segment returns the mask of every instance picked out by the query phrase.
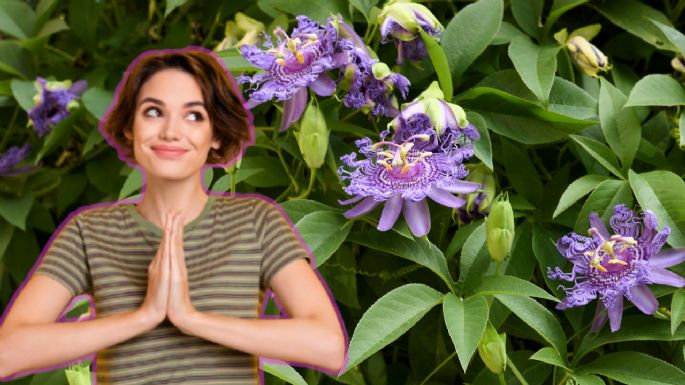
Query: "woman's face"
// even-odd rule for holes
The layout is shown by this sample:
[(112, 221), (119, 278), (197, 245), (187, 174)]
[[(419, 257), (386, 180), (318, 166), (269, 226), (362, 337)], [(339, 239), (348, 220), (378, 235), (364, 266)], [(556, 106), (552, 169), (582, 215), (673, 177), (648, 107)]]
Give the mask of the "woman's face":
[(133, 127), (133, 147), (135, 160), (149, 176), (178, 180), (196, 176), (205, 164), (210, 148), (219, 149), (220, 143), (213, 136), (213, 131), (200, 86), (192, 75), (177, 69), (165, 69), (154, 74), (141, 86), (136, 105)]

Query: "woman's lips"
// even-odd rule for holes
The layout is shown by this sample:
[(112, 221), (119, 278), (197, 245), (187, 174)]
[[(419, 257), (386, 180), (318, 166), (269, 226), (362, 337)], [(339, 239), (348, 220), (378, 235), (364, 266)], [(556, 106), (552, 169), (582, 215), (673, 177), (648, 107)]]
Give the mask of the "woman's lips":
[(152, 147), (153, 152), (160, 158), (169, 159), (177, 159), (182, 157), (188, 150), (182, 149), (178, 149), (162, 147)]

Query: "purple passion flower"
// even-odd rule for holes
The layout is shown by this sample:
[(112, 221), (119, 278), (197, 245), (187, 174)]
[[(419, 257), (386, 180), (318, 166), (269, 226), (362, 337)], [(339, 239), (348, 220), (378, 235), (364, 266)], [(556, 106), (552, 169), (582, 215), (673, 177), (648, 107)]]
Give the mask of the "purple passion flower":
[(369, 212), (382, 202), (384, 206), (377, 229), (383, 232), (391, 229), (402, 212), (411, 232), (416, 236), (423, 236), (430, 231), (430, 217), (426, 196), (447, 207), (456, 208), (465, 205), (465, 200), (452, 195), (452, 193), (469, 193), (479, 189), (481, 185), (461, 180), (469, 174), (462, 163), (463, 157), (457, 141), (450, 141), (450, 147), (441, 147), (427, 115), (421, 114), (406, 124), (413, 126), (421, 126), (423, 130), (414, 129), (415, 134), (399, 139), (396, 134), (393, 141), (384, 140), (390, 130), (383, 131), (379, 142), (372, 144), (368, 137), (355, 141), (359, 151), (366, 159), (356, 160), (356, 153), (345, 155), (340, 158), (352, 171), (345, 170), (342, 165), (337, 172), (343, 180), (350, 180), (349, 185), (343, 189), (354, 198), (338, 202), (342, 205), (361, 202), (343, 214), (347, 218), (352, 218)]
[(411, 61), (418, 61), (428, 55), (424, 44), (418, 32), (419, 28), (423, 29), (426, 33), (435, 37), (439, 37), (444, 28), (434, 15), (424, 5), (413, 3), (407, 0), (397, 0), (388, 4), (384, 7), (379, 15), (379, 20), (382, 43), (386, 43), (390, 37), (394, 40), (398, 50), (397, 63), (402, 65), (403, 59), (407, 59)]
[(38, 92), (34, 97), (35, 106), (30, 110), (28, 114), (30, 121), (33, 125), (38, 136), (42, 136), (49, 132), (52, 127), (57, 124), (69, 115), (69, 111), (78, 106), (78, 101), (76, 100), (87, 87), (87, 82), (83, 79), (72, 84), (70, 80), (61, 82), (47, 81), (43, 78), (39, 77), (35, 82), (35, 86)]
[(285, 101), (282, 123), (280, 129), (282, 131), (289, 127), (291, 123), (298, 120), (302, 114), (307, 103), (307, 87), (320, 96), (330, 96), (335, 90), (336, 84), (324, 73), (333, 68), (333, 56), (337, 43), (337, 33), (335, 27), (329, 22), (325, 27), (305, 16), (297, 16), (298, 25), (290, 36), (280, 27), (273, 31), (279, 41), (275, 47), (269, 37), (265, 35), (264, 51), (253, 44), (240, 46), (241, 55), (252, 65), (266, 71), (251, 76), (241, 75), (238, 79), (239, 83), (249, 83), (253, 87), (247, 103), (248, 108), (252, 108), (276, 97), (276, 101)]
[[(573, 282), (575, 286), (563, 288), (567, 295), (557, 306), (559, 310), (585, 305), (596, 298), (600, 300), (592, 327), (592, 331), (598, 331), (608, 318), (612, 333), (620, 329), (622, 317), (624, 296), (645, 314), (654, 314), (659, 304), (647, 284), (660, 284), (679, 287), (685, 286), (685, 278), (665, 269), (685, 261), (685, 249), (673, 249), (660, 251), (670, 233), (670, 228), (665, 226), (658, 232), (657, 227), (657, 219), (653, 212), (645, 209), (642, 219), (624, 205), (620, 204), (615, 207), (610, 223), (615, 235), (610, 234), (598, 215), (594, 212), (590, 214), (589, 238), (572, 232), (558, 240), (557, 247), (560, 253), (573, 264), (572, 272), (564, 273), (557, 267), (553, 270), (548, 267), (548, 278)], [(608, 309), (606, 314), (602, 308)]]
[(0, 155), (0, 176), (13, 176), (30, 170), (36, 167), (32, 166), (28, 166), (20, 169), (15, 169), (15, 166), (23, 160), (30, 151), (30, 144), (27, 143), (21, 147), (15, 146), (10, 147), (4, 154)]

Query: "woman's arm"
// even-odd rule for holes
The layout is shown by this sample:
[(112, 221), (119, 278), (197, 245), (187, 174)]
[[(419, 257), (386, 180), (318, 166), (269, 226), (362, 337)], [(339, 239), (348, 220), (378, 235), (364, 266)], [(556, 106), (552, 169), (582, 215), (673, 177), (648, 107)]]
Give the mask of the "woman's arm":
[(139, 311), (131, 311), (98, 319), (76, 322), (51, 323), (43, 324), (25, 324), (17, 326), (0, 328), (0, 378), (29, 370), (49, 367), (57, 364), (69, 362), (129, 339), (153, 328), (155, 324)]
[(215, 342), (215, 343), (255, 355), (292, 362), (311, 364), (337, 372), (342, 368), (345, 354), (345, 340), (335, 311), (324, 289), (306, 260), (299, 259), (289, 263), (277, 272), (271, 280), (271, 287), (291, 318), (287, 319), (245, 319), (199, 312), (191, 313), (188, 317), (177, 324), (184, 333)]

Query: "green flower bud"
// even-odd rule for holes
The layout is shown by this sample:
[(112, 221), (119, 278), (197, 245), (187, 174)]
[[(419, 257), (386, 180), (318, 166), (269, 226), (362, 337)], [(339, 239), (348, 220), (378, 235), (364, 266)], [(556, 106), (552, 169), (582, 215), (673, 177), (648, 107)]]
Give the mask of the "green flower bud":
[(405, 30), (394, 30), (389, 33), (394, 37), (403, 41), (410, 41), (415, 39), (418, 34), (418, 29), (422, 27), (417, 21), (417, 14), (425, 21), (427, 21), (434, 30), (442, 31), (444, 27), (428, 8), (421, 4), (413, 3), (408, 0), (389, 1), (381, 11), (378, 18), (379, 25), (383, 25), (386, 18), (390, 18), (399, 24)]
[(69, 385), (91, 385), (91, 381), (90, 364), (86, 362), (86, 363), (79, 362), (78, 364), (69, 367), (65, 369), (65, 373)]
[(685, 74), (685, 59), (683, 56), (677, 55), (679, 56), (674, 57), (671, 62), (672, 67), (677, 71), (683, 74)]
[(300, 125), (300, 130), (294, 132), (297, 141), (305, 162), (310, 169), (315, 169), (320, 167), (324, 163), (325, 157), (328, 147), (329, 136), (330, 132), (328, 128), (323, 114), (316, 105), (310, 103), (304, 113)]
[(507, 363), (506, 342), (506, 336), (504, 333), (498, 334), (497, 331), (492, 324), (488, 322), (484, 333), (478, 346), (479, 355), (482, 360), (490, 371), (497, 375), (501, 374), (505, 372)]
[(582, 36), (578, 35), (570, 38), (566, 44), (566, 47), (573, 58), (575, 62), (582, 71), (589, 76), (598, 77), (597, 72), (602, 71), (607, 72), (611, 67), (606, 56), (601, 51)]
[(239, 47), (243, 45), (253, 45), (257, 42), (259, 34), (265, 30), (264, 24), (257, 20), (251, 18), (240, 12), (235, 14), (235, 21), (227, 21), (225, 28), (225, 38), (214, 49), (214, 51), (219, 51), (231, 48)]
[[(416, 113), (424, 113), (428, 115), (435, 130), (438, 135), (442, 135), (446, 127), (456, 121), (460, 128), (466, 127), (468, 123), (465, 112), (461, 107), (455, 104), (449, 103), (444, 100), (444, 95), (437, 81), (433, 81), (428, 88), (421, 93), (413, 102), (403, 105), (403, 109), (402, 113), (409, 115)], [(387, 125), (394, 129), (399, 123), (399, 118), (396, 118)]]
[(513, 209), (506, 196), (500, 195), (491, 205), (490, 211), (489, 215), (485, 219), (487, 248), (493, 260), (500, 263), (508, 256), (511, 251), (515, 232), (515, 226), (514, 222)]

